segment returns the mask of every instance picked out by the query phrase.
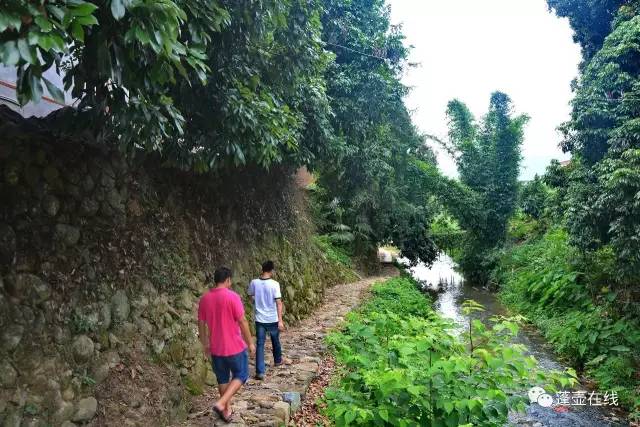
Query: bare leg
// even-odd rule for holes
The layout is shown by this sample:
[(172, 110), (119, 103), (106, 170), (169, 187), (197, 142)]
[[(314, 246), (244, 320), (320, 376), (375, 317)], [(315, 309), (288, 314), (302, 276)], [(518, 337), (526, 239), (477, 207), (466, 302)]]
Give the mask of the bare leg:
[[(218, 393), (220, 393), (220, 397), (217, 399), (219, 399), (223, 396), (225, 391), (227, 391), (227, 388), (229, 388), (229, 383), (225, 383), (227, 384), (218, 384)], [(217, 405), (218, 401), (217, 403), (216, 401), (216, 407)]]
[[(226, 417), (227, 416), (228, 416), (230, 412), (230, 408), (231, 400), (230, 398), (229, 400), (225, 406), (220, 405), (220, 400), (218, 400), (214, 406), (215, 406), (222, 410)], [(225, 383), (227, 384), (218, 385), (219, 395), (219, 399), (224, 395), (229, 386), (229, 383)]]
[(239, 391), (243, 384), (240, 380), (234, 379), (230, 383), (219, 386), (221, 396), (215, 405), (220, 410), (224, 411), (226, 417), (231, 413), (231, 401), (233, 396)]
[(219, 395), (221, 397), (223, 396), (225, 392), (229, 385), (229, 383), (224, 384), (218, 385)]

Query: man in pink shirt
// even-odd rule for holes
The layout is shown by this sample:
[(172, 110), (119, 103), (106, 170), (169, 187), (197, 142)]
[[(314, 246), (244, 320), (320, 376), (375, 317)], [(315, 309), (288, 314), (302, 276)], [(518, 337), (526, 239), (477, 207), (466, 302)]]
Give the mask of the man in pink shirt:
[(217, 379), (220, 396), (213, 409), (223, 421), (230, 422), (232, 418), (231, 399), (238, 392), (249, 376), (247, 347), (252, 356), (255, 352), (255, 348), (247, 321), (244, 315), (244, 309), (240, 296), (236, 293), (230, 290), (232, 273), (230, 269), (221, 266), (215, 271), (214, 276), (215, 287), (212, 288), (201, 297), (198, 310), (198, 322), (200, 339), (206, 360), (211, 359), (212, 367)]

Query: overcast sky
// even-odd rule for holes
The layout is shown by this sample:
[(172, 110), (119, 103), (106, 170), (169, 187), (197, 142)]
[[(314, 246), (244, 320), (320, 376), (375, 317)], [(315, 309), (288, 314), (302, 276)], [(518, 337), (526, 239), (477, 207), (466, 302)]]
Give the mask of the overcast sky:
[[(568, 21), (548, 12), (545, 0), (388, 0), (392, 10), (392, 23), (402, 24), (407, 43), (414, 46), (409, 60), (420, 64), (417, 68), (409, 69), (403, 81), (413, 89), (407, 100), (408, 107), (413, 110), (414, 123), (424, 132), (446, 137), (447, 131), (445, 112), (447, 103), (451, 98), (460, 98), (478, 118), (486, 112), (490, 95), (495, 90), (506, 92), (512, 99), (517, 111), (528, 114), (531, 118), (527, 126), (523, 148), (522, 179), (531, 179), (535, 173), (541, 174), (551, 159), (564, 160), (568, 158), (558, 147), (560, 137), (555, 128), (568, 118), (570, 111), (569, 102), (572, 97), (569, 83), (577, 76), (579, 63), (581, 59), (579, 46), (573, 43), (571, 30)], [(445, 154), (438, 152), (440, 169), (449, 176), (456, 176), (455, 164)]]

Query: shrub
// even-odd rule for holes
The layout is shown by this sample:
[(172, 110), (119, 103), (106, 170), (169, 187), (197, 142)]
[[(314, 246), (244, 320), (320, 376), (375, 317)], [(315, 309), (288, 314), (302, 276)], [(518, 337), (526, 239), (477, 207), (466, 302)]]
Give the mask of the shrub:
[(577, 368), (583, 370), (596, 380), (601, 390), (617, 390), (623, 405), (640, 407), (637, 401), (640, 382), (635, 373), (640, 365), (640, 323), (630, 315), (624, 316), (616, 306), (616, 294), (606, 284), (614, 275), (611, 251), (604, 248), (584, 258), (569, 245), (567, 231), (558, 228), (549, 230), (542, 238), (531, 240), (505, 251), (494, 273), (494, 279), (502, 283), (501, 298), (504, 303), (528, 317), (554, 346), (556, 352), (564, 356)]
[(326, 235), (321, 236), (314, 236), (314, 240), (316, 244), (322, 251), (330, 262), (338, 263), (350, 268), (353, 266), (351, 256), (347, 250), (343, 247), (333, 243), (330, 237)]
[[(327, 414), (337, 426), (357, 425), (442, 426), (456, 426), (463, 424), (502, 426), (510, 409), (524, 410), (525, 402), (521, 392), (535, 383), (567, 385), (573, 381), (572, 377), (555, 372), (549, 374), (538, 371), (533, 357), (524, 355), (524, 347), (511, 344), (510, 339), (517, 331), (516, 324), (506, 319), (495, 319), (489, 327), (478, 320), (471, 321), (465, 339), (450, 332), (454, 325), (436, 314), (410, 278), (402, 277), (389, 280), (374, 287), (373, 298), (358, 311), (349, 315), (343, 330), (329, 335), (328, 341), (342, 370), (342, 375), (326, 393)], [(470, 312), (482, 309), (475, 303), (465, 305)]]

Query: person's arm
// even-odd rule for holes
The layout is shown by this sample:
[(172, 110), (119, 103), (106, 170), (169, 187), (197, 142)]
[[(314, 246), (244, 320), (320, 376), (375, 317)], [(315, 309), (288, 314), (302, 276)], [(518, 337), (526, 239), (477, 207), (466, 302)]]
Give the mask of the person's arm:
[(235, 295), (235, 300), (232, 306), (234, 318), (238, 324), (240, 328), (242, 336), (249, 350), (252, 357), (255, 353), (255, 345), (253, 341), (248, 322), (246, 319), (245, 314), (244, 307), (240, 298), (238, 295)]
[(249, 325), (245, 317), (243, 317), (239, 320), (239, 324), (243, 338), (248, 347), (250, 355), (253, 356), (255, 353), (255, 344), (253, 343), (253, 339), (249, 327)]
[(247, 288), (247, 292), (248, 296), (253, 297), (255, 293), (254, 287), (254, 283), (252, 279), (249, 284)]
[(278, 318), (278, 329), (283, 332), (285, 328), (284, 325), (283, 320), (284, 306), (282, 301), (282, 297), (280, 285), (278, 282), (275, 282), (274, 297), (276, 303)]
[(198, 323), (199, 338), (203, 349), (203, 353), (206, 360), (210, 358), (211, 354), (210, 349), (210, 340), (208, 327), (205, 321), (199, 320)]
[(198, 310), (197, 314), (199, 338), (202, 346), (204, 356), (207, 361), (211, 357), (210, 346), (210, 340), (209, 329), (206, 322), (206, 318), (205, 307), (201, 298), (198, 305)]
[(278, 316), (278, 329), (283, 332), (285, 328), (284, 324), (283, 319), (284, 306), (281, 298), (277, 298), (279, 299), (276, 299), (276, 303)]

